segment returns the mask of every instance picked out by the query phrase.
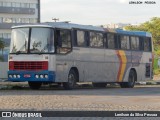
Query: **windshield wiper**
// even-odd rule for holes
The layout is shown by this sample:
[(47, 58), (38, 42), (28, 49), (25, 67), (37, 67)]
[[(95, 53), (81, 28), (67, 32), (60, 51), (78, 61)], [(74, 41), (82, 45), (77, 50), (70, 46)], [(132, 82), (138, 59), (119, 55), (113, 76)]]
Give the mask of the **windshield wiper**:
[(16, 52), (16, 55), (20, 54), (22, 51), (21, 52), (20, 50)]

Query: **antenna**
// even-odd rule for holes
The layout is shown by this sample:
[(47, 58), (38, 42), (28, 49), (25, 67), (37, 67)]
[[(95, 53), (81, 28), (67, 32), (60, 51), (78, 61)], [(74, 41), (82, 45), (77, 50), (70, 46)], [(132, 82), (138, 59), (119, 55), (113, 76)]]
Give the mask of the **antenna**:
[(59, 20), (59, 18), (53, 18), (51, 19), (55, 21), (54, 22), (60, 21)]
[(70, 23), (72, 21), (63, 21), (66, 23)]

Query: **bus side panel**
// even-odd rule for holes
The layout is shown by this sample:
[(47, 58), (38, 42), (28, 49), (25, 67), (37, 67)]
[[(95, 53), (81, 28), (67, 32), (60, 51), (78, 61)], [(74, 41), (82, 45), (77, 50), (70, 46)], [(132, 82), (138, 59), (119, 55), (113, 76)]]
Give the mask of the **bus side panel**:
[(137, 81), (141, 81), (142, 79), (142, 75), (144, 74), (144, 70), (143, 65), (142, 56), (143, 52), (141, 51), (132, 51), (132, 69), (133, 67), (136, 71), (137, 77)]
[(73, 48), (73, 52), (76, 56), (74, 63), (75, 62), (74, 66), (77, 67), (79, 74), (79, 81), (81, 82), (90, 81), (88, 80), (89, 78), (89, 69), (90, 71), (89, 67), (89, 63), (91, 58), (90, 57), (90, 52), (89, 48), (75, 47)]
[(92, 48), (90, 48), (90, 59), (87, 64), (86, 67), (88, 67), (89, 73), (88, 71), (88, 76), (87, 81), (94, 82), (105, 82), (106, 80), (104, 75), (105, 75), (104, 69), (106, 66), (105, 67), (104, 56), (104, 51), (103, 47), (102, 49)]
[(142, 68), (143, 74), (141, 74), (142, 78), (142, 81), (149, 80), (153, 79), (152, 78), (152, 53), (150, 52), (143, 52), (142, 57)]
[(132, 67), (131, 58), (131, 51), (118, 50), (116, 51), (118, 58), (118, 60), (116, 66), (116, 70), (118, 70), (117, 73), (116, 79), (117, 81), (115, 82), (127, 82), (128, 80), (128, 76), (130, 71), (131, 65)]
[(118, 69), (116, 69), (117, 67), (117, 63), (119, 62), (118, 57), (115, 50), (107, 49), (105, 49), (105, 63), (104, 68), (105, 66), (104, 71), (105, 72), (103, 72), (105, 76), (106, 82), (116, 82), (116, 76), (118, 72)]
[(70, 56), (72, 55), (67, 54), (69, 55), (56, 55), (56, 82), (67, 82), (68, 80), (68, 76), (69, 70), (71, 66), (73, 63), (69, 57)]
[(73, 52), (71, 52), (67, 54), (56, 55), (56, 82), (68, 82), (68, 75), (70, 71), (71, 68), (74, 67), (78, 69), (79, 77), (79, 82), (84, 81), (84, 79), (85, 75), (88, 70), (87, 71), (87, 67), (86, 66), (86, 70), (84, 66), (85, 66), (89, 63), (87, 62), (89, 54), (89, 49), (87, 48), (80, 48), (76, 47), (76, 48), (74, 47), (72, 51)]
[(49, 66), (48, 67), (50, 71), (54, 71), (55, 73), (56, 69), (56, 56), (54, 55), (50, 55), (45, 57), (49, 59)]

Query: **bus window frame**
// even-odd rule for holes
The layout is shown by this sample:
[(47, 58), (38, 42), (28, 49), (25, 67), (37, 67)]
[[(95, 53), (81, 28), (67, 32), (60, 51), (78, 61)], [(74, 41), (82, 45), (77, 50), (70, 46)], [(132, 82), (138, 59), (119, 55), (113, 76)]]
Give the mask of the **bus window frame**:
[[(27, 53), (18, 53), (19, 54), (25, 54), (23, 55), (29, 54), (33, 54), (31, 55), (36, 54), (56, 54), (56, 47), (54, 53), (46, 52), (48, 53), (42, 53), (44, 52), (40, 53), (31, 53), (30, 50), (30, 46), (31, 38), (32, 28), (48, 28), (52, 30), (54, 34), (53, 41), (54, 39), (53, 43), (54, 41), (54, 48), (55, 46), (55, 28), (50, 27), (46, 27), (36, 26), (32, 27), (28, 26), (30, 27), (22, 27), (14, 28), (11, 30), (21, 28), (29, 28), (28, 42), (28, 48)], [(14, 54), (12, 55), (17, 54), (17, 53), (10, 53), (9, 51), (9, 54)]]
[[(89, 37), (90, 39), (89, 35), (89, 31), (85, 29), (73, 28), (72, 31), (73, 37), (72, 35), (73, 39), (72, 41), (73, 47), (80, 47), (85, 48), (89, 48)], [(77, 36), (77, 31), (81, 31), (86, 32), (84, 33), (88, 35), (86, 36), (84, 36), (85, 46), (80, 46), (78, 45)]]
[[(116, 50), (118, 50), (118, 43), (117, 34), (112, 32), (106, 32), (105, 35), (105, 41), (106, 39), (105, 44), (105, 49)], [(108, 39), (107, 35), (109, 34), (113, 34), (114, 36), (114, 48), (108, 48)]]
[[(152, 52), (152, 41), (151, 37), (144, 37), (143, 35), (143, 51), (146, 52)], [(148, 51), (144, 50), (144, 42), (145, 38), (148, 38), (149, 40), (149, 47), (150, 49)]]
[[(101, 31), (92, 30), (88, 30), (89, 36), (89, 46), (88, 47), (90, 48), (103, 49), (105, 48), (105, 44), (104, 39), (105, 32)], [(103, 46), (102, 47), (98, 47), (92, 46), (94, 47), (90, 46), (90, 32), (99, 33), (103, 34), (102, 35), (102, 37), (103, 41), (102, 39), (103, 43)]]
[[(131, 47), (131, 43), (130, 36), (132, 35), (124, 34), (117, 34), (117, 37), (118, 41), (117, 39), (118, 43), (118, 48), (119, 50), (132, 51)], [(129, 49), (122, 49), (121, 47), (121, 43), (120, 36), (128, 36), (129, 38)]]
[[(130, 47), (131, 51), (143, 51), (141, 49), (140, 40), (141, 42), (140, 37), (141, 36), (130, 35), (130, 43), (131, 49)], [(132, 49), (131, 41), (131, 37), (138, 37), (139, 39), (139, 49), (138, 50), (136, 49)]]
[[(55, 28), (54, 35), (55, 42), (54, 40), (55, 48), (55, 54), (58, 55), (65, 55), (69, 54), (73, 51), (73, 47), (72, 38), (73, 37), (72, 34), (72, 30), (71, 29), (61, 28)], [(57, 50), (58, 43), (57, 36), (56, 32), (59, 30), (59, 31), (63, 30), (67, 30), (70, 31), (70, 35), (71, 41), (70, 39), (71, 46), (71, 50), (69, 52), (63, 53), (58, 53)]]

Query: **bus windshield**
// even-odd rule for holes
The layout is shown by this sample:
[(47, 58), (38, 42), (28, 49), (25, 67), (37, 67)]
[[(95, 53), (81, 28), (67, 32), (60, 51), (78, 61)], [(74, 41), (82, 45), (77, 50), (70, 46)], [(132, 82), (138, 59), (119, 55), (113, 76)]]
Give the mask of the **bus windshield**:
[[(34, 28), (21, 28), (13, 29), (12, 32), (11, 44), (10, 53), (14, 53), (18, 54), (23, 53), (33, 53), (37, 54), (42, 53), (53, 53), (55, 52), (54, 47), (54, 32), (53, 30), (49, 28), (44, 28), (36, 27)], [(31, 31), (31, 32), (28, 31), (32, 30)]]

